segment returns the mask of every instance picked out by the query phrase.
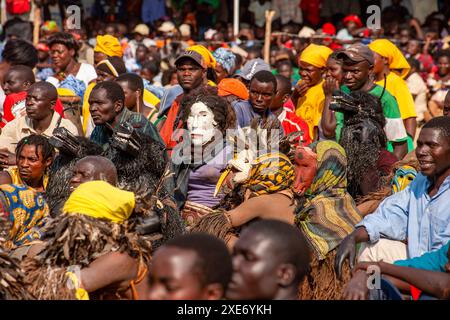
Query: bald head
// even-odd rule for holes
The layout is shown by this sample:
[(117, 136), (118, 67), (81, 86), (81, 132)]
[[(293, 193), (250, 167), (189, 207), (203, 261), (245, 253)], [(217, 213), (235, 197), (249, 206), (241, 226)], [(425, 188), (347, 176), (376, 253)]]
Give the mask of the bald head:
[(104, 157), (100, 156), (87, 156), (77, 161), (73, 169), (73, 175), (70, 181), (71, 192), (82, 183), (90, 181), (99, 181), (97, 180), (105, 181), (114, 186), (117, 184), (118, 177), (116, 168), (114, 164), (108, 159)]
[(28, 92), (32, 92), (39, 91), (45, 93), (46, 98), (50, 101), (56, 101), (56, 100), (58, 96), (56, 87), (51, 84), (51, 83), (45, 81), (42, 81), (32, 84), (28, 90)]

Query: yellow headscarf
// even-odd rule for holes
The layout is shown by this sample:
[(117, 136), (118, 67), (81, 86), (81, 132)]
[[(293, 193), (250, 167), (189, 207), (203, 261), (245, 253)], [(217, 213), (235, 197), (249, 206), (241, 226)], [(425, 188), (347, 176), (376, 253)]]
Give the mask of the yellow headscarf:
[(295, 176), (294, 168), (288, 157), (280, 153), (269, 153), (256, 158), (254, 161), (247, 180), (243, 186), (247, 188), (257, 195), (269, 194), (288, 189), (292, 186)]
[(119, 39), (110, 35), (105, 35), (103, 36), (99, 35), (101, 36), (97, 36), (96, 40), (97, 42), (94, 51), (103, 53), (109, 56), (115, 56), (122, 57), (123, 55), (122, 47), (119, 41)]
[(300, 56), (300, 61), (302, 61), (312, 65), (318, 68), (324, 68), (326, 65), (327, 60), (329, 56), (333, 51), (329, 48), (325, 46), (321, 45), (310, 44), (310, 45), (303, 50)]
[(83, 214), (95, 218), (100, 218), (107, 219), (115, 223), (121, 223), (130, 217), (135, 205), (135, 198), (133, 192), (124, 191), (115, 187), (104, 181), (91, 181), (83, 183), (74, 190), (64, 205), (63, 212), (70, 214)]
[(371, 50), (380, 55), (388, 59), (389, 63), (389, 67), (392, 71), (396, 71), (403, 78), (407, 75), (410, 69), (410, 66), (406, 59), (400, 50), (393, 43), (386, 39), (377, 39), (368, 45)]
[(201, 45), (196, 45), (189, 47), (185, 50), (187, 51), (191, 50), (196, 52), (200, 54), (203, 58), (206, 64), (207, 68), (211, 68), (215, 69), (216, 67), (216, 60), (213, 56), (211, 52), (205, 47)]

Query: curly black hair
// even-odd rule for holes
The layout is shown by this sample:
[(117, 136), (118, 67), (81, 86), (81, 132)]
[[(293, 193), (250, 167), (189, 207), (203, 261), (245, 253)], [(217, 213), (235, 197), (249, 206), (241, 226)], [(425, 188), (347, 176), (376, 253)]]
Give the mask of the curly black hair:
[(55, 154), (55, 151), (53, 147), (45, 136), (34, 134), (28, 136), (21, 139), (18, 143), (15, 150), (16, 158), (18, 158), (23, 149), (27, 145), (31, 145), (35, 146), (35, 153), (37, 158), (39, 158), (39, 150), (41, 150), (43, 162), (50, 158), (53, 158)]
[(50, 48), (55, 44), (61, 44), (65, 46), (70, 50), (72, 49), (76, 52), (74, 58), (76, 59), (78, 56), (79, 45), (75, 38), (74, 38), (72, 34), (64, 32), (58, 32), (49, 37), (48, 42), (48, 47)]

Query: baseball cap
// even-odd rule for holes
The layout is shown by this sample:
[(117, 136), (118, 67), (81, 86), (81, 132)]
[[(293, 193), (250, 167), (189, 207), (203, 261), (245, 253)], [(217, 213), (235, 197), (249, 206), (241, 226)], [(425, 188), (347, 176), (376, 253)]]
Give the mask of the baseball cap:
[(337, 58), (339, 59), (346, 58), (351, 60), (354, 62), (368, 61), (372, 66), (374, 63), (374, 57), (373, 53), (368, 46), (364, 45), (360, 43), (356, 43), (347, 48), (346, 50), (337, 54)]
[(149, 27), (147, 25), (143, 24), (138, 24), (134, 29), (133, 31), (134, 33), (138, 33), (144, 36), (148, 36), (150, 33)]
[(265, 61), (260, 58), (256, 58), (249, 61), (244, 65), (241, 71), (240, 76), (246, 80), (250, 81), (254, 75), (256, 73), (260, 71), (266, 70), (267, 71), (271, 71), (270, 67)]
[(180, 60), (187, 58), (192, 60), (195, 62), (204, 69), (206, 69), (207, 68), (206, 63), (202, 56), (197, 52), (193, 50), (186, 50), (179, 55), (175, 61), (175, 66), (178, 64)]

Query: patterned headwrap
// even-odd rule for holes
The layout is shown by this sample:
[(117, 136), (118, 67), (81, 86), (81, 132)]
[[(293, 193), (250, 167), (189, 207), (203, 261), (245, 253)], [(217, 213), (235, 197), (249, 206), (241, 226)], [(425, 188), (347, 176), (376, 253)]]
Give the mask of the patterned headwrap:
[(247, 180), (244, 184), (244, 187), (247, 188), (253, 192), (253, 194), (260, 195), (269, 194), (285, 190), (290, 188), (295, 178), (294, 168), (288, 157), (280, 153), (269, 153), (255, 159), (253, 163)]
[[(61, 82), (58, 89), (58, 95), (69, 95), (69, 92), (72, 91), (75, 95), (80, 97), (82, 101), (86, 90), (86, 86), (84, 82), (83, 81), (76, 78), (72, 75), (69, 75), (62, 81)], [(64, 90), (59, 90), (61, 89), (66, 89), (70, 90), (71, 91)]]
[(9, 240), (5, 245), (10, 249), (23, 245), (28, 245), (35, 241), (40, 239), (40, 234), (38, 229), (44, 225), (44, 218), (49, 217), (49, 208), (42, 194), (27, 186), (11, 184), (9, 185), (0, 185), (0, 191), (6, 200), (9, 214), (9, 219), (12, 224), (12, 227), (9, 233)]
[(309, 146), (317, 153), (318, 168), (317, 173), (309, 190), (305, 195), (307, 200), (304, 203), (297, 207), (296, 212), (295, 223), (304, 233), (309, 243), (319, 260), (323, 260), (330, 251), (337, 247), (344, 238), (354, 230), (354, 225), (363, 219), (352, 198), (346, 189), (347, 185), (346, 170), (347, 172), (347, 161), (345, 151), (339, 144), (333, 141), (322, 141)]
[(236, 56), (230, 51), (224, 48), (218, 48), (213, 54), (214, 58), (215, 58), (217, 63), (220, 63), (225, 70), (230, 74), (235, 65)]

